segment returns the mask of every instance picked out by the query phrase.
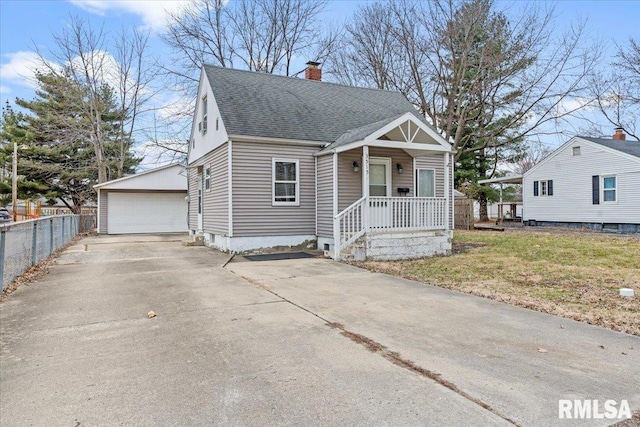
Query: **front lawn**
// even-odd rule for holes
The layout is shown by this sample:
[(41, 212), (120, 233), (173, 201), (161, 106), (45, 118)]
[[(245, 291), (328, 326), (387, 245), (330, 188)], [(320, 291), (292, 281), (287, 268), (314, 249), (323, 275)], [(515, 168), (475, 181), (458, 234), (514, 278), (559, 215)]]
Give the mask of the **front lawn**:
[[(365, 262), (357, 264), (371, 270), (399, 276), (438, 286), (485, 297), (633, 334), (640, 335), (640, 238), (587, 234), (562, 234), (522, 232), (455, 231), (454, 256), (411, 261)], [(620, 297), (619, 288), (633, 288), (636, 297)]]

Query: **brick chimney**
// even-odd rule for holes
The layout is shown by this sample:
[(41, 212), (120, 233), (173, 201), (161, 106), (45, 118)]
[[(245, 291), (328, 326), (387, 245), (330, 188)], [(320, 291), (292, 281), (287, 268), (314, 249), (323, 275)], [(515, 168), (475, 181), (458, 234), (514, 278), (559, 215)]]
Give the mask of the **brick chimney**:
[(626, 135), (621, 127), (619, 127), (615, 129), (615, 132), (613, 136), (612, 135), (612, 139), (617, 140), (624, 140), (626, 139)]
[(305, 79), (310, 80), (321, 81), (322, 73), (321, 69), (317, 67), (321, 64), (318, 62), (310, 61), (305, 64), (308, 66), (305, 70)]

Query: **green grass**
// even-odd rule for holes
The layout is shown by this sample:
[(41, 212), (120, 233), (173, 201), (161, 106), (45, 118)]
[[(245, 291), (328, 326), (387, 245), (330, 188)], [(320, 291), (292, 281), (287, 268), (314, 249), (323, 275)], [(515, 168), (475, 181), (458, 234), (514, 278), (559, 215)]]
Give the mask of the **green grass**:
[[(580, 233), (555, 234), (549, 233), (516, 232), (456, 231), (454, 239), (454, 255), (449, 257), (438, 257), (413, 261), (360, 263), (363, 267), (420, 281), (430, 284), (486, 297), (634, 334), (640, 335), (640, 239)], [(637, 295), (633, 298), (619, 296), (619, 288), (633, 288)]]

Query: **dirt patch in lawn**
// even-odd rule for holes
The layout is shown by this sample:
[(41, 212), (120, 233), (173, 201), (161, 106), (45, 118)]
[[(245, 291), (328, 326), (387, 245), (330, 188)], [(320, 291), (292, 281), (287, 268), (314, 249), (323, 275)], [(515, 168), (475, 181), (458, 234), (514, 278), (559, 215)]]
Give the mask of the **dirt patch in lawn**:
[[(479, 296), (573, 319), (640, 336), (640, 239), (589, 235), (561, 235), (550, 233), (499, 233), (456, 231), (454, 241), (453, 256), (407, 261), (356, 263), (361, 267)], [(635, 290), (636, 297), (623, 297), (619, 295), (619, 288), (631, 288)]]

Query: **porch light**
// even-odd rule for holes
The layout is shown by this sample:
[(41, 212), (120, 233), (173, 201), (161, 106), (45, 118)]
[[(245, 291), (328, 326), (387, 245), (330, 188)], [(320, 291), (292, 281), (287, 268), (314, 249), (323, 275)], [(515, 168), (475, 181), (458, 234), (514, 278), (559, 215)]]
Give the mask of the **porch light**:
[(360, 171), (360, 167), (357, 161), (354, 161), (352, 165), (353, 165), (353, 171), (356, 173)]
[(403, 168), (401, 164), (399, 163), (397, 163), (396, 167), (399, 174), (403, 174)]

